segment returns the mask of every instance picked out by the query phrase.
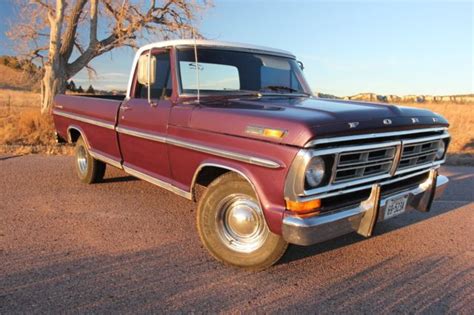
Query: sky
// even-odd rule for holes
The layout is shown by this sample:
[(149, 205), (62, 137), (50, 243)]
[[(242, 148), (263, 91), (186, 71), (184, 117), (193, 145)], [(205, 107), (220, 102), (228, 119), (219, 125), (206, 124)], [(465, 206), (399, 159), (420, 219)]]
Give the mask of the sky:
[[(474, 93), (474, 44), (473, 31), (474, 1), (431, 1), (425, 0), (397, 1), (393, 0), (363, 1), (257, 0), (252, 1), (234, 0), (214, 0), (214, 7), (208, 10), (199, 23), (201, 33), (209, 39), (240, 42), (277, 48), (292, 51), (305, 66), (304, 73), (313, 91), (343, 96), (366, 92), (403, 95), (412, 94), (429, 94), (438, 95)], [(77, 85), (86, 87), (90, 84), (99, 89), (125, 89), (134, 53), (132, 49), (124, 48), (95, 59), (92, 63), (99, 76), (91, 81), (84, 70), (73, 78)], [(15, 15), (10, 0), (0, 0), (0, 55), (12, 53), (11, 46), (4, 34)], [(158, 37), (150, 40), (157, 41)]]

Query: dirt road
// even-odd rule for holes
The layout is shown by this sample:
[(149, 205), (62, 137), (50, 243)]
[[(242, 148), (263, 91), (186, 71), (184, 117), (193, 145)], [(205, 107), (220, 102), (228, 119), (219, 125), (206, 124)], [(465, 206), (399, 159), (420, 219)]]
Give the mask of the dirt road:
[(0, 162), (0, 313), (43, 312), (128, 312), (139, 313), (163, 311), (270, 311), (336, 313), (420, 312), (474, 314), (474, 168), (448, 167), (442, 171), (451, 177), (451, 183), (444, 197), (435, 203), (431, 213), (410, 212), (379, 224), (374, 237), (366, 240), (354, 234), (310, 247), (291, 247), (280, 263), (267, 271), (252, 273), (226, 267), (212, 259), (201, 246), (195, 230), (195, 204), (145, 182), (129, 177), (121, 171), (109, 168), (104, 183), (89, 186), (81, 183), (75, 177), (72, 158), (37, 156), (12, 157), (2, 156)]

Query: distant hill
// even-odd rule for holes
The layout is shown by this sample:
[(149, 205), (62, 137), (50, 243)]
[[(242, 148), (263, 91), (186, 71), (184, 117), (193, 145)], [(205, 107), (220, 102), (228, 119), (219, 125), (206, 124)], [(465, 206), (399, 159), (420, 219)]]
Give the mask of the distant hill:
[(450, 102), (448, 103), (470, 104), (474, 104), (474, 94), (454, 95), (442, 95), (438, 96), (428, 95), (407, 95), (403, 96), (393, 95), (382, 95), (374, 93), (361, 93), (354, 95), (341, 97), (329, 94), (318, 93), (318, 97), (330, 99), (335, 99), (354, 100), (374, 102), (381, 102), (394, 103), (398, 102), (403, 103), (423, 103), (427, 102), (438, 103), (443, 103)]

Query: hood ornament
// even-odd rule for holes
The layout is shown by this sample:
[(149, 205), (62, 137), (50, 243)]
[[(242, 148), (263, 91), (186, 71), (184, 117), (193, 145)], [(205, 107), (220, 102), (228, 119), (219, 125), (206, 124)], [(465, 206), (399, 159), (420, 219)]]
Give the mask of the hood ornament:
[(384, 125), (391, 125), (392, 124), (392, 120), (390, 119), (384, 119), (383, 122)]
[(349, 122), (348, 124), (350, 128), (356, 128), (359, 124), (359, 122)]

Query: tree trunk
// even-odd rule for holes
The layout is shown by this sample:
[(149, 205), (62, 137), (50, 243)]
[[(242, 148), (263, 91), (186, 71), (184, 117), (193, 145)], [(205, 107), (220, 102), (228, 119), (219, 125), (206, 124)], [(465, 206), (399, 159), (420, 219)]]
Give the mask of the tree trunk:
[(67, 79), (65, 69), (65, 65), (60, 54), (61, 42), (61, 32), (64, 16), (65, 0), (56, 0), (56, 5), (55, 10), (51, 9), (48, 13), (48, 18), (50, 26), (50, 32), (48, 60), (45, 66), (45, 71), (41, 86), (42, 97), (41, 98), (41, 113), (46, 113), (50, 112), (52, 105), (54, 96), (59, 93), (63, 93), (65, 91)]
[(65, 69), (59, 65), (56, 66), (49, 64), (45, 66), (45, 72), (42, 81), (41, 89), (42, 93), (41, 104), (41, 113), (50, 113), (53, 102), (54, 96), (58, 94), (65, 93), (66, 89), (67, 79), (67, 75), (63, 69)]

